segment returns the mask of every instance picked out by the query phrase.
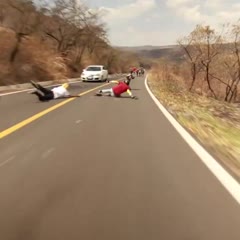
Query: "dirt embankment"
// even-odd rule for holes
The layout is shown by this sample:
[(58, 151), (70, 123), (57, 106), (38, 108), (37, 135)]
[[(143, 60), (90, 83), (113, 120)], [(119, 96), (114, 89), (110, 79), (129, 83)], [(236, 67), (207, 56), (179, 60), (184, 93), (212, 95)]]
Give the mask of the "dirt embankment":
[[(8, 85), (18, 83), (22, 83), (29, 82), (30, 78), (39, 81), (43, 81), (59, 79), (63, 79), (72, 74), (71, 73), (65, 63), (63, 58), (57, 54), (46, 45), (37, 38), (33, 36), (24, 38), (21, 43), (17, 43), (15, 32), (5, 28), (0, 28), (0, 53), (1, 51), (0, 60), (0, 85)], [(17, 51), (16, 56), (13, 60), (11, 58), (14, 51)], [(19, 45), (16, 50), (16, 44), (20, 44)]]

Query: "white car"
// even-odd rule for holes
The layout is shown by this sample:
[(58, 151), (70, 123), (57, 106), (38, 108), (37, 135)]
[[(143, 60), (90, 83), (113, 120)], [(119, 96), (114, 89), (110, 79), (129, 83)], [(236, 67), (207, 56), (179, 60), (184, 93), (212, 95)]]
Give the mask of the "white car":
[(81, 80), (84, 81), (106, 81), (108, 78), (108, 70), (104, 67), (106, 66), (100, 65), (89, 65), (87, 68), (83, 69), (83, 71), (81, 75)]

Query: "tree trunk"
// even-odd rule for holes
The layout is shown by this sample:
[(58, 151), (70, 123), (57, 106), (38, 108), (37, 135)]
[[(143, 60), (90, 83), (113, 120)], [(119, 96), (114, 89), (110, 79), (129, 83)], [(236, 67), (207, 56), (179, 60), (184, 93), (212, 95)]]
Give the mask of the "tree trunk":
[(236, 98), (237, 91), (237, 87), (235, 86), (230, 97), (228, 102), (231, 103), (234, 98)]
[(80, 52), (81, 53), (78, 53), (75, 60), (75, 64), (77, 64), (81, 62), (83, 54), (85, 50), (86, 46), (82, 47), (82, 48)]
[(211, 86), (209, 74), (209, 63), (207, 63), (206, 66), (206, 79), (208, 86), (209, 89), (213, 95), (215, 99), (217, 99), (216, 95), (214, 91)]
[(13, 49), (10, 56), (10, 63), (14, 63), (14, 62), (19, 51), (19, 48), (22, 41), (22, 37), (24, 36), (20, 35), (22, 34), (16, 33), (16, 39), (17, 41), (14, 48)]
[(192, 91), (192, 89), (194, 85), (196, 78), (196, 64), (194, 63), (192, 63), (192, 68), (191, 66), (192, 70), (191, 68), (192, 72), (192, 80), (191, 85), (189, 89), (189, 91)]
[(231, 87), (229, 86), (227, 86), (226, 89), (226, 93), (224, 101), (228, 102), (229, 95), (231, 91)]

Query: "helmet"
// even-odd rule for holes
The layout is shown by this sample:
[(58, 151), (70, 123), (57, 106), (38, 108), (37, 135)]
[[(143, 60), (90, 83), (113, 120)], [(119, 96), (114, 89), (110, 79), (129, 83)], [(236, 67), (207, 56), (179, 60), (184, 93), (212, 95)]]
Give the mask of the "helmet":
[(66, 89), (70, 86), (69, 85), (68, 83), (64, 83), (62, 86)]

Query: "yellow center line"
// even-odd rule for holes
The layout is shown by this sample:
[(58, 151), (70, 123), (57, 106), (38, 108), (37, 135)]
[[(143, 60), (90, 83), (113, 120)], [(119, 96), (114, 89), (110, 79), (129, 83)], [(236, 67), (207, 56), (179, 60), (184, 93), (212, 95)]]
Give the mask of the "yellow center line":
[[(74, 98), (70, 98), (55, 105), (36, 114), (18, 123), (7, 129), (0, 132), (0, 139), (1, 139), (7, 136), (25, 126), (36, 120), (45, 115), (53, 111), (70, 102), (76, 99), (78, 97), (72, 97)], [(82, 96), (104, 86), (108, 85), (110, 83), (107, 83), (86, 91), (82, 93), (78, 94), (78, 96)]]

